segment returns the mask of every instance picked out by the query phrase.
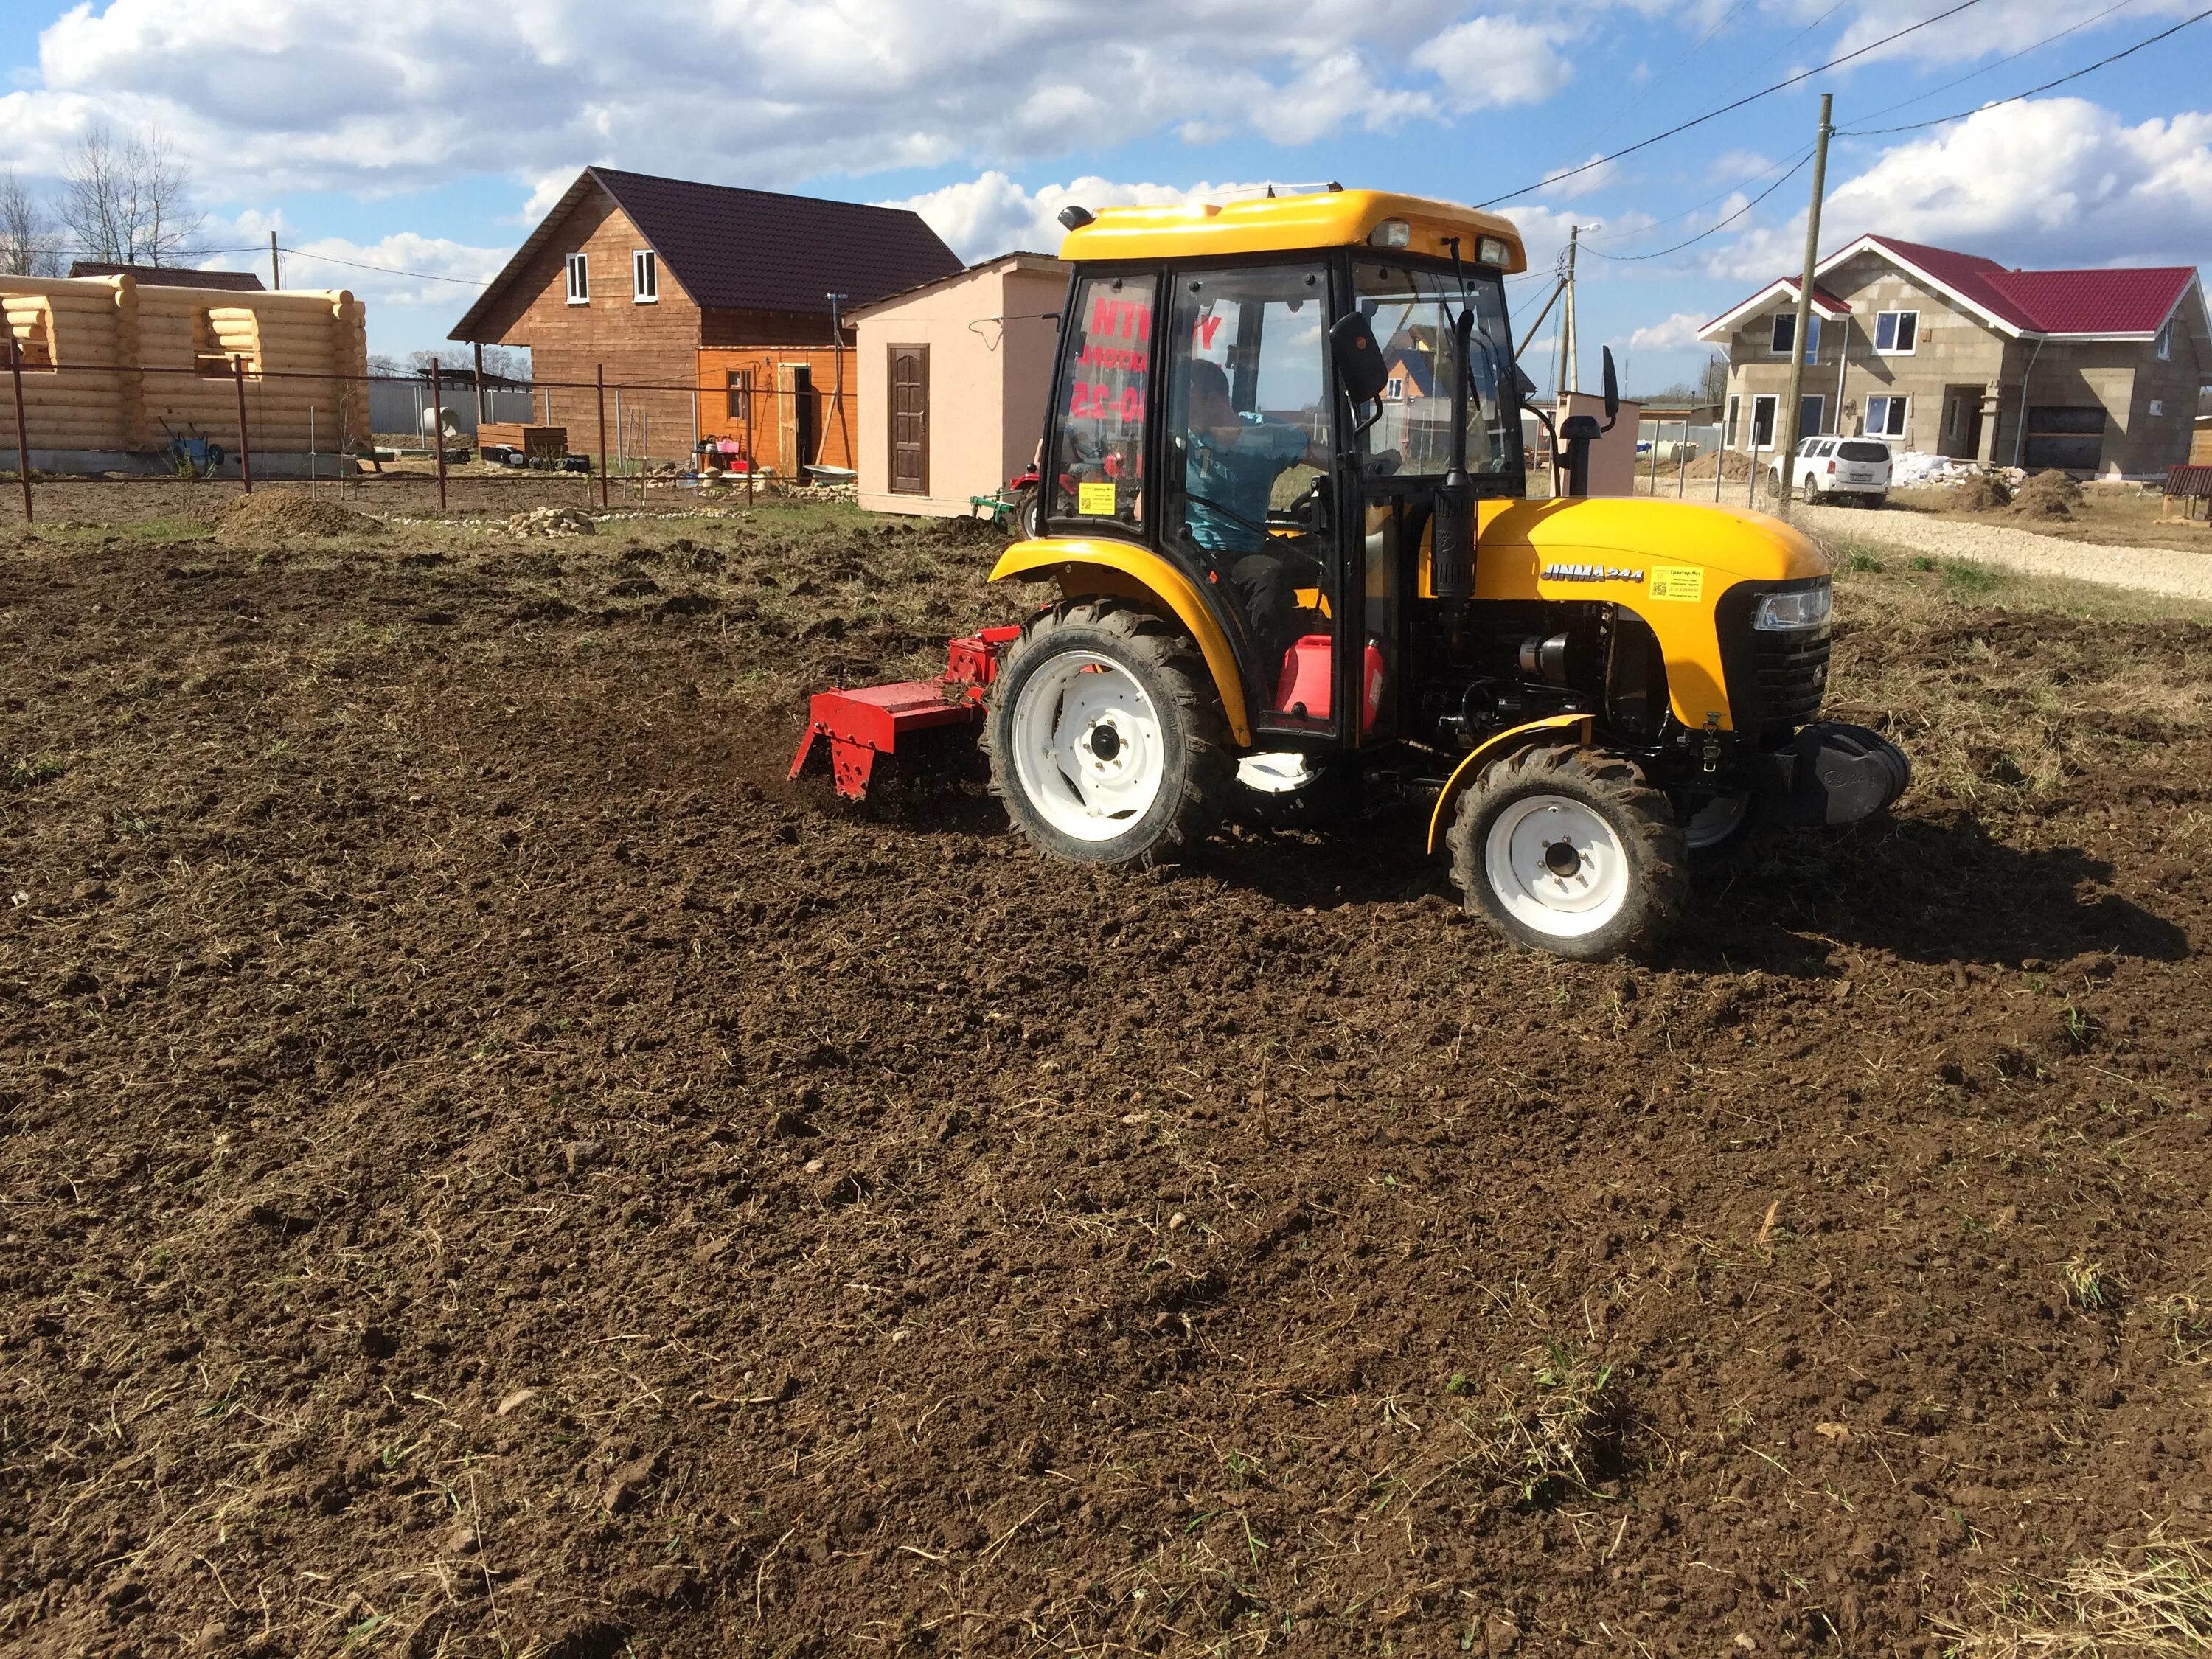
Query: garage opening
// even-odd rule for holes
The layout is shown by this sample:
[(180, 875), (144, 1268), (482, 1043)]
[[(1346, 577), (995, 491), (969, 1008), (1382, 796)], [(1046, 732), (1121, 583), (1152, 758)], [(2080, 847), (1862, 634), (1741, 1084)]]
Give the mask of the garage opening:
[(2029, 410), (2021, 465), (2030, 471), (2056, 468), (2071, 471), (2094, 472), (2100, 465), (2106, 414), (2102, 405), (2086, 407), (2032, 406)]

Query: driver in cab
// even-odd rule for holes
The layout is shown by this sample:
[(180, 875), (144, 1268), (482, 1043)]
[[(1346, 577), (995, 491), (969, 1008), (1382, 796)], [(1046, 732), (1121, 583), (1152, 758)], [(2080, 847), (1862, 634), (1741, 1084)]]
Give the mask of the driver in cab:
[(1294, 586), (1285, 561), (1268, 550), (1267, 519), (1275, 481), (1289, 467), (1302, 463), (1327, 471), (1331, 461), (1324, 445), (1298, 425), (1242, 418), (1234, 407), (1227, 374), (1218, 364), (1201, 358), (1189, 364), (1187, 424), (1188, 443), (1185, 520), (1188, 536), (1200, 549), (1224, 558), (1228, 575), (1270, 663), (1285, 650), (1296, 628)]

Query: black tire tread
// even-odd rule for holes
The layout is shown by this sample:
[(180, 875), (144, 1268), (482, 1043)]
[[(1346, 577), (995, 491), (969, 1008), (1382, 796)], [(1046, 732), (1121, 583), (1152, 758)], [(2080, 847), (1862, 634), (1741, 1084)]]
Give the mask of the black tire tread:
[[(990, 765), (990, 791), (1005, 801), (1014, 787), (997, 741), (997, 686), (1005, 684), (1025, 652), (1071, 629), (1090, 629), (1109, 636), (1152, 672), (1165, 689), (1189, 738), (1187, 781), (1173, 815), (1152, 842), (1126, 860), (1100, 862), (1150, 868), (1199, 846), (1219, 826), (1236, 775), (1226, 718), (1203, 657), (1185, 630), (1127, 598), (1108, 596), (1066, 599), (1031, 617), (1000, 664), (982, 730), (982, 746)], [(1037, 840), (1010, 804), (1009, 819), (1043, 851), (1053, 851)]]
[[(1582, 960), (1622, 955), (1647, 956), (1656, 951), (1686, 913), (1690, 894), (1686, 842), (1667, 795), (1648, 784), (1640, 769), (1623, 757), (1578, 745), (1536, 744), (1524, 747), (1486, 765), (1457, 802), (1447, 841), (1451, 855), (1451, 880), (1461, 890), (1468, 914), (1491, 921), (1516, 942)], [(1608, 927), (1584, 939), (1538, 941), (1519, 938), (1487, 904), (1488, 880), (1483, 867), (1483, 826), (1492, 808), (1520, 794), (1539, 791), (1579, 797), (1613, 807), (1630, 831), (1632, 866), (1639, 873), (1620, 916)]]

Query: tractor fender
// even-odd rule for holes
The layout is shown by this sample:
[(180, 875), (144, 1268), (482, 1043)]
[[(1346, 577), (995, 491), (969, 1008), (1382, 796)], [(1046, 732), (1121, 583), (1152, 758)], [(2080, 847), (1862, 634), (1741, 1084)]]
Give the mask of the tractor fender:
[(1196, 584), (1161, 555), (1139, 545), (1107, 538), (1048, 538), (1016, 543), (1001, 556), (989, 576), (990, 581), (1057, 580), (1063, 599), (1108, 593), (1147, 601), (1170, 612), (1194, 638), (1212, 677), (1232, 737), (1240, 747), (1249, 748), (1253, 741), (1243, 686), (1232, 646)]
[(1595, 716), (1589, 714), (1565, 714), (1544, 718), (1505, 729), (1482, 741), (1462, 759), (1444, 783), (1433, 811), (1426, 842), (1430, 854), (1436, 853), (1461, 793), (1477, 777), (1480, 766), (1516, 745), (1516, 741), (1542, 732), (1582, 725), (1582, 741), (1589, 742)]

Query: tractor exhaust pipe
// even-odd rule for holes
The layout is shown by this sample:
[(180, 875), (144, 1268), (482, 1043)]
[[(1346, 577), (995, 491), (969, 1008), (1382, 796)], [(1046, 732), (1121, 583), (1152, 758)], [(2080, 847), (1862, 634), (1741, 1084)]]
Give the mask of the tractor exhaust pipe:
[(1451, 457), (1449, 468), (1435, 493), (1431, 539), (1431, 588), (1436, 598), (1449, 600), (1467, 600), (1473, 595), (1474, 543), (1473, 484), (1467, 470), (1467, 423), (1468, 413), (1472, 336), (1474, 320), (1472, 305), (1463, 305), (1454, 325)]

